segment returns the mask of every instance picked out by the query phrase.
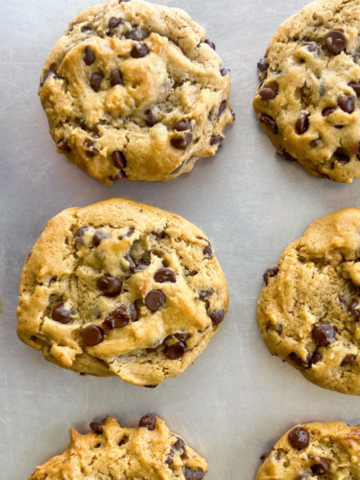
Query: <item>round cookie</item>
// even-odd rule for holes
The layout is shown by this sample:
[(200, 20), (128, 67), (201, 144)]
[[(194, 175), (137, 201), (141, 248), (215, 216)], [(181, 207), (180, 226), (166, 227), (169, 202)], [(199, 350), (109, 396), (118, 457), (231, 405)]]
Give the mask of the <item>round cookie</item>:
[(291, 17), (280, 26), (268, 47), (265, 56), (258, 64), (258, 72), (262, 81), (255, 95), (253, 104), (261, 126), (268, 133), (280, 156), (287, 160), (297, 160), (310, 174), (338, 182), (350, 183), (360, 176), (360, 105), (358, 97), (360, 93), (360, 59), (359, 55), (360, 43), (360, 2), (356, 0), (318, 0), (306, 6), (297, 14)]
[(296, 426), (285, 434), (274, 446), (269, 452), (261, 457), (264, 461), (256, 476), (256, 480), (280, 479), (285, 480), (294, 480), (325, 478), (348, 479), (359, 480), (360, 476), (359, 460), (360, 456), (360, 427), (351, 427), (342, 422), (329, 422), (327, 423), (313, 423)]
[(23, 342), (42, 352), (46, 359), (60, 366), (85, 374), (104, 376), (115, 374), (126, 381), (141, 386), (153, 386), (169, 377), (175, 377), (187, 368), (203, 350), (219, 328), (228, 307), (228, 292), (225, 278), (210, 243), (201, 230), (177, 215), (159, 209), (123, 199), (112, 199), (83, 208), (69, 208), (50, 220), (25, 263), (20, 280), (20, 294), (18, 312), (18, 335)]
[(107, 418), (100, 422), (94, 422), (89, 425), (94, 432), (83, 435), (72, 429), (69, 449), (60, 455), (54, 457), (41, 466), (37, 467), (34, 473), (30, 476), (28, 480), (45, 480), (82, 479), (121, 480), (125, 479), (180, 480), (200, 480), (204, 478), (208, 469), (206, 461), (187, 445), (182, 438), (170, 432), (164, 422), (153, 415), (149, 414), (140, 419), (139, 428), (122, 428), (114, 418)]
[(229, 100), (230, 74), (215, 51), (215, 45), (205, 37), (206, 32), (182, 10), (150, 4), (141, 0), (122, 1), (112, 0), (106, 3), (88, 8), (79, 13), (50, 53), (42, 70), (39, 92), (42, 104), (48, 118), (50, 133), (57, 146), (57, 151), (64, 154), (74, 163), (104, 184), (111, 184), (120, 178), (151, 181), (166, 181), (191, 170), (197, 158), (215, 155), (223, 140), (225, 126), (234, 122)]
[(338, 211), (312, 223), (301, 238), (287, 246), (279, 260), (278, 265), (267, 270), (264, 275), (265, 284), (258, 300), (257, 319), (264, 340), (271, 353), (287, 361), (296, 368), (310, 381), (324, 388), (348, 394), (360, 395), (360, 210), (355, 208)]

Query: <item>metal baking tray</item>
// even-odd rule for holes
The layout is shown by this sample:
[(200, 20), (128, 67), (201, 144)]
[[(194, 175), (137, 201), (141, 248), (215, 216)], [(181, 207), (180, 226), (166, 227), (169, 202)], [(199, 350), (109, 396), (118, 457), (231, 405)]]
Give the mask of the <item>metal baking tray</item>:
[[(276, 262), (284, 247), (301, 234), (312, 220), (339, 209), (356, 205), (360, 190), (360, 179), (348, 186), (312, 177), (296, 164), (278, 159), (265, 133), (260, 130), (252, 109), (253, 92), (257, 85), (256, 64), (280, 23), (304, 5), (304, 0), (157, 0), (162, 4), (183, 8), (206, 29), (225, 65), (231, 69), (231, 102), (238, 119), (227, 131), (223, 149), (213, 158), (199, 160), (193, 171), (165, 184), (122, 181), (111, 187), (103, 186), (56, 153), (37, 94), (40, 71), (48, 53), (78, 11), (93, 4), (92, 0), (0, 0), (0, 290), (3, 306), (0, 335), (0, 480), (26, 480), (35, 467), (67, 448), (70, 426), (85, 432), (93, 419), (115, 414), (124, 425), (135, 426), (143, 413), (152, 412), (162, 417), (173, 431), (183, 435), (196, 450), (207, 458), (210, 468), (207, 480), (252, 479), (259, 465), (259, 457), (290, 427), (296, 422), (342, 420), (354, 425), (360, 422), (359, 398), (324, 390), (309, 383), (290, 366), (271, 356), (263, 344), (256, 322), (256, 302), (263, 282), (262, 273)], [(115, 378), (84, 377), (51, 365), (40, 354), (19, 342), (16, 333), (16, 315), (18, 280), (25, 257), (51, 217), (66, 207), (87, 205), (113, 196), (123, 196), (178, 213), (204, 230), (211, 240), (228, 281), (230, 292), (230, 310), (219, 332), (196, 362), (177, 378), (168, 380), (153, 390), (136, 387)]]

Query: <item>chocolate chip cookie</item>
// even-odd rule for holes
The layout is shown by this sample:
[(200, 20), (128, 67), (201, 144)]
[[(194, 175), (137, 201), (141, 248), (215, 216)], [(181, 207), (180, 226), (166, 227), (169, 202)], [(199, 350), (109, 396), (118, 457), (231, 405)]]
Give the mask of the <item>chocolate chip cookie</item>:
[(108, 418), (98, 422), (91, 422), (90, 426), (93, 432), (83, 435), (71, 428), (71, 441), (68, 450), (36, 468), (35, 472), (30, 476), (28, 480), (36, 480), (89, 479), (113, 480), (118, 479), (199, 480), (203, 479), (208, 469), (206, 461), (202, 458), (180, 437), (170, 432), (164, 422), (151, 414), (147, 414), (140, 420), (138, 428), (122, 428), (114, 418)]
[(264, 275), (265, 284), (258, 301), (257, 319), (264, 340), (271, 353), (287, 361), (304, 375), (310, 381), (324, 388), (348, 394), (360, 395), (360, 209), (353, 208), (339, 211), (317, 220), (312, 223), (301, 238), (290, 244), (281, 255), (278, 265), (267, 270)]
[(206, 32), (182, 10), (150, 4), (141, 0), (122, 1), (112, 0), (106, 3), (85, 9), (72, 21), (64, 35), (57, 43), (46, 61), (42, 71), (39, 92), (42, 104), (48, 118), (50, 133), (57, 145), (57, 151), (64, 154), (74, 163), (104, 184), (111, 184), (121, 178), (152, 181), (166, 181), (191, 170), (199, 157), (213, 156), (222, 144), (225, 126), (234, 122), (229, 100), (230, 75), (216, 52), (214, 43), (206, 39)]
[(141, 386), (152, 387), (169, 377), (176, 377), (199, 355), (216, 332), (227, 310), (228, 296), (226, 281), (209, 241), (199, 229), (179, 216), (148, 206), (122, 199), (112, 199), (84, 208), (70, 208), (60, 213), (50, 221), (26, 261), (20, 280), (20, 294), (18, 312), (18, 335), (23, 342), (42, 352), (46, 359), (60, 366), (85, 374), (104, 376), (116, 374), (125, 381)]
[(258, 73), (262, 81), (255, 94), (254, 105), (261, 127), (267, 132), (276, 148), (279, 156), (287, 160), (297, 160), (310, 174), (338, 182), (350, 183), (360, 176), (360, 103), (358, 98), (360, 94), (360, 2), (353, 0), (318, 0), (306, 6), (297, 14), (291, 17), (281, 25), (268, 46), (265, 56), (258, 64)]
[(313, 423), (296, 426), (284, 435), (269, 452), (261, 457), (264, 462), (257, 473), (256, 480), (274, 479), (291, 480), (300, 480), (310, 478), (344, 478), (360, 479), (360, 473), (359, 461), (360, 455), (360, 427), (351, 427), (342, 422), (329, 422), (327, 423)]

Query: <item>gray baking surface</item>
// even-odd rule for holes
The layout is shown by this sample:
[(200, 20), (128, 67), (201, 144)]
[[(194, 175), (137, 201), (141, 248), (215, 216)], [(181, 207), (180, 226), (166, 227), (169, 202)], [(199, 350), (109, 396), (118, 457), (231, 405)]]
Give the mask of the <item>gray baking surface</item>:
[[(284, 247), (301, 234), (312, 220), (341, 208), (355, 206), (360, 190), (360, 179), (348, 186), (314, 178), (296, 164), (277, 158), (268, 138), (258, 126), (252, 107), (252, 97), (257, 84), (256, 66), (278, 25), (306, 3), (302, 0), (164, 0), (157, 3), (183, 8), (206, 29), (225, 65), (231, 69), (232, 86), (231, 101), (238, 120), (227, 131), (223, 149), (213, 158), (199, 160), (193, 171), (165, 184), (121, 181), (111, 187), (103, 186), (56, 152), (37, 93), (40, 72), (46, 56), (77, 12), (92, 4), (92, 0), (0, 0), (0, 139), (0, 290), (4, 311), (0, 318), (0, 480), (26, 480), (35, 467), (67, 448), (70, 426), (85, 432), (93, 419), (115, 414), (125, 426), (134, 426), (144, 413), (153, 412), (162, 417), (173, 431), (183, 435), (194, 448), (208, 459), (210, 469), (206, 480), (252, 479), (260, 464), (259, 457), (289, 428), (297, 422), (341, 420), (354, 424), (360, 422), (359, 398), (323, 390), (309, 383), (293, 368), (270, 355), (263, 343), (256, 322), (256, 301), (262, 285), (262, 273), (276, 262)], [(115, 378), (84, 377), (48, 364), (38, 352), (22, 344), (16, 336), (16, 315), (18, 280), (24, 259), (50, 218), (66, 207), (87, 205), (113, 196), (124, 196), (178, 213), (204, 230), (211, 240), (228, 281), (230, 292), (230, 310), (220, 330), (197, 361), (178, 378), (168, 380), (154, 390), (136, 387)]]

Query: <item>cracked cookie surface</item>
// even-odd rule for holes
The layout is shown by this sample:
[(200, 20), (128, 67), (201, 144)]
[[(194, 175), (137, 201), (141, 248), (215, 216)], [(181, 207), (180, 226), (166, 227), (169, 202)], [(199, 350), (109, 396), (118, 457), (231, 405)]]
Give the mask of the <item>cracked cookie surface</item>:
[(256, 480), (274, 479), (293, 480), (299, 480), (309, 478), (315, 479), (320, 478), (342, 478), (358, 480), (360, 476), (359, 460), (360, 456), (360, 426), (351, 427), (342, 422), (329, 422), (325, 423), (313, 423), (297, 426), (288, 431), (274, 446), (268, 453), (261, 457), (264, 461), (257, 474)]
[(312, 223), (301, 238), (290, 244), (283, 252), (276, 267), (271, 268), (264, 274), (265, 283), (258, 301), (257, 319), (264, 340), (271, 353), (287, 361), (296, 368), (310, 381), (324, 388), (348, 394), (360, 395), (360, 210), (355, 208), (338, 211)]
[(60, 366), (85, 374), (104, 376), (115, 374), (124, 380), (142, 386), (153, 386), (169, 377), (177, 376), (199, 355), (216, 332), (227, 310), (228, 292), (225, 278), (209, 242), (201, 230), (177, 215), (145, 205), (123, 199), (112, 199), (83, 208), (69, 208), (50, 220), (25, 263), (20, 281), (20, 294), (18, 312), (18, 335), (22, 341), (42, 352), (46, 359)]
[(229, 100), (230, 76), (214, 49), (214, 44), (205, 38), (205, 30), (196, 23), (182, 10), (150, 4), (141, 0), (122, 1), (112, 0), (104, 4), (91, 7), (79, 13), (69, 26), (63, 37), (58, 41), (47, 59), (42, 71), (39, 93), (49, 123), (50, 133), (57, 146), (57, 151), (64, 154), (74, 163), (105, 184), (111, 184), (121, 178), (128, 178), (132, 180), (165, 181), (190, 171), (198, 158), (214, 155), (222, 143), (225, 126), (234, 122)]
[(72, 428), (69, 449), (60, 455), (54, 457), (42, 465), (37, 467), (34, 473), (30, 476), (28, 480), (60, 480), (64, 479), (73, 480), (78, 479), (125, 480), (129, 479), (150, 480), (203, 480), (208, 469), (206, 461), (202, 458), (180, 437), (170, 432), (164, 422), (153, 415), (149, 414), (140, 419), (139, 428), (122, 428), (114, 418), (107, 418), (100, 422), (91, 422), (90, 427), (94, 431), (83, 436)]
[(360, 103), (358, 97), (360, 93), (360, 4), (359, 0), (318, 0), (306, 6), (297, 14), (291, 17), (281, 25), (269, 45), (264, 58), (258, 64), (258, 72), (262, 82), (256, 92), (254, 99), (254, 105), (260, 124), (270, 137), (280, 156), (288, 160), (296, 160), (311, 174), (338, 182), (349, 183), (360, 176)]

